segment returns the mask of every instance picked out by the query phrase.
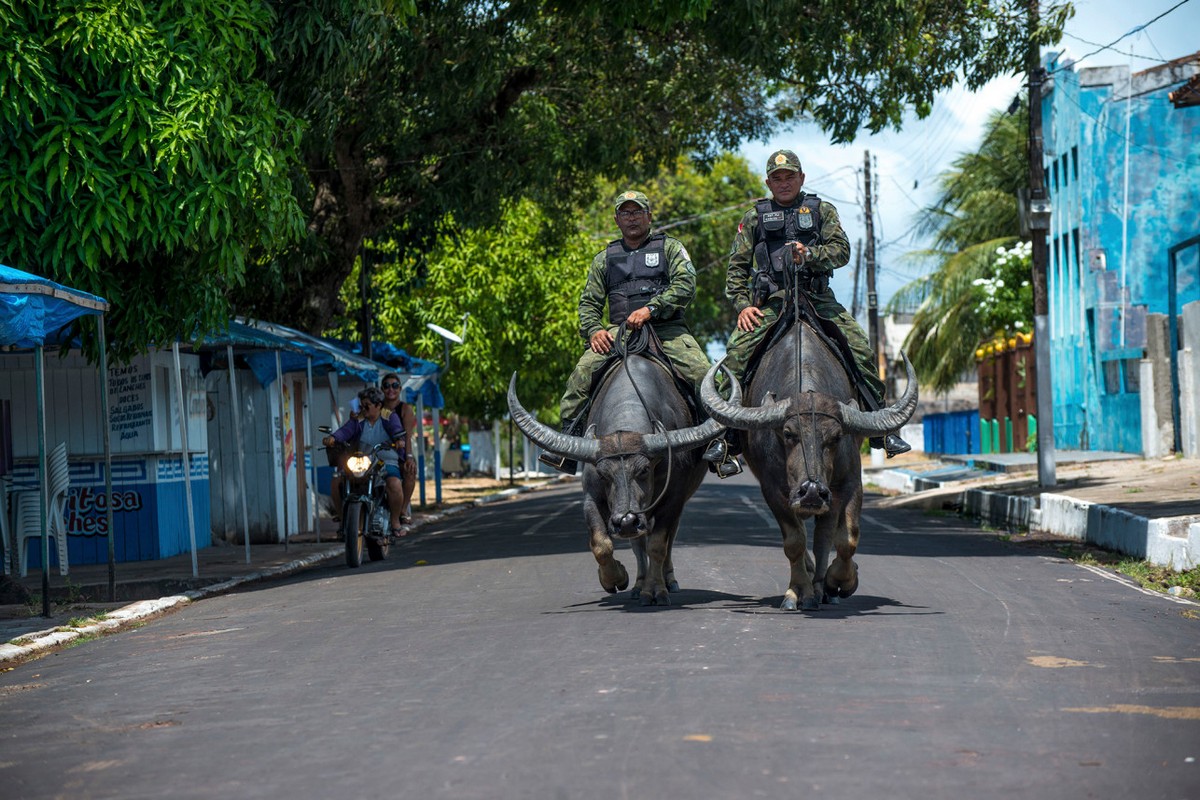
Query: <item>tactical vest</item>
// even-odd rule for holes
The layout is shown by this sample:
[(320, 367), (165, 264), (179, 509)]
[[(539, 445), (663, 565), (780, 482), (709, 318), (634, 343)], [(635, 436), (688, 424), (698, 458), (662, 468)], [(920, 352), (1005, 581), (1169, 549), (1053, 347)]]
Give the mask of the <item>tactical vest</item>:
[(754, 259), (757, 268), (754, 280), (754, 296), (756, 304), (761, 304), (765, 298), (786, 286), (787, 242), (797, 241), (810, 248), (820, 242), (820, 198), (814, 194), (806, 194), (801, 197), (798, 205), (785, 208), (768, 198), (757, 202), (754, 207), (758, 218), (755, 233)]
[[(634, 311), (645, 306), (651, 298), (663, 292), (669, 284), (669, 272), (665, 251), (665, 235), (659, 234), (650, 237), (640, 248), (631, 252), (626, 249), (621, 238), (610, 242), (605, 251), (606, 265), (606, 279), (610, 322), (618, 326)], [(678, 312), (669, 319), (673, 320), (682, 318), (682, 314)]]

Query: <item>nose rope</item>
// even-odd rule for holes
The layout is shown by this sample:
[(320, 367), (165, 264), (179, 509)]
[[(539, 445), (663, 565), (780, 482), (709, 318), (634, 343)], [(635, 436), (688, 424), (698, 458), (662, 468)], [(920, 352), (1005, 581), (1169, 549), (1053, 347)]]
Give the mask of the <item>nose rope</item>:
[[(655, 414), (651, 406), (642, 394), (629, 368), (629, 356), (639, 354), (648, 349), (650, 338), (646, 325), (630, 333), (624, 320), (619, 326), (615, 349), (622, 360), (622, 366), (642, 406), (657, 432), (666, 434), (665, 426)], [(665, 495), (670, 482), (673, 465), (673, 453), (669, 437), (667, 437), (667, 474), (658, 496), (647, 506), (638, 510), (631, 510), (626, 513), (639, 514), (646, 514), (653, 510)], [(633, 495), (629, 485), (628, 471), (625, 467), (625, 455), (621, 454), (622, 474), (625, 475), (627, 494)]]
[[(810, 412), (809, 416), (810, 420), (811, 434), (808, 440), (815, 444), (817, 431), (816, 432), (815, 410), (815, 395), (810, 391), (808, 395), (810, 402)], [(801, 441), (801, 447), (802, 455), (805, 469), (806, 481), (813, 482), (814, 478), (809, 462), (808, 455), (808, 450), (809, 442)]]

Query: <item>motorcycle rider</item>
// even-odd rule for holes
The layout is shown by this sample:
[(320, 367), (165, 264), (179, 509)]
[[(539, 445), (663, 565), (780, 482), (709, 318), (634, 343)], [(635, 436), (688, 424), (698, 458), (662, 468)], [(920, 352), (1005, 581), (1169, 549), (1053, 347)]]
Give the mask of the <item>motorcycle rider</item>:
[(404, 495), (400, 465), (406, 456), (405, 431), (400, 415), (385, 408), (383, 391), (375, 387), (367, 387), (357, 394), (361, 413), (352, 416), (348, 421), (322, 440), (327, 448), (338, 444), (351, 445), (362, 450), (369, 450), (379, 444), (391, 445), (378, 450), (377, 454), (384, 466), (389, 515), (389, 534), (394, 537), (404, 536), (408, 532), (400, 524)]

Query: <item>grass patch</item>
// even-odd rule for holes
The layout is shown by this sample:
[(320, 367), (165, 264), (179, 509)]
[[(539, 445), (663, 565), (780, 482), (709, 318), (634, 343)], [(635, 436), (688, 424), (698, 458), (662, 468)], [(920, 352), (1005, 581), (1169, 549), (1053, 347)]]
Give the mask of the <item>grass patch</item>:
[(1174, 587), (1178, 587), (1174, 593), (1186, 597), (1194, 598), (1200, 595), (1200, 568), (1179, 572), (1122, 554), (1097, 548), (1074, 545), (1066, 545), (1056, 548), (1060, 554), (1076, 563), (1093, 565), (1111, 569), (1131, 578), (1144, 588), (1155, 591), (1166, 593)]

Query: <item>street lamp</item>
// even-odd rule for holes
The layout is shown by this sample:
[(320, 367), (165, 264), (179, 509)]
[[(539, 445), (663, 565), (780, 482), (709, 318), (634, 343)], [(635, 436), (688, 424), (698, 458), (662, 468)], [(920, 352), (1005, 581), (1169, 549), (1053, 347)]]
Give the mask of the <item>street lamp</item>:
[[(462, 344), (469, 312), (462, 314), (461, 323), (461, 334), (456, 334), (434, 323), (427, 323), (427, 328), (436, 333), (443, 339), (444, 349), (444, 358), (442, 367), (438, 371), (438, 385), (448, 371), (450, 360), (450, 343)], [(434, 432), (434, 448), (433, 452), (435, 487), (435, 503), (440, 504), (442, 500), (440, 437), (440, 427), (439, 412), (437, 408), (432, 408), (431, 413)], [(418, 459), (422, 483), (422, 504), (424, 500), (424, 449), (423, 444)], [(418, 417), (419, 437), (423, 439), (423, 433), (420, 429), (423, 424), (423, 408), (418, 408)], [(421, 403), (421, 395), (418, 395), (418, 402)]]

